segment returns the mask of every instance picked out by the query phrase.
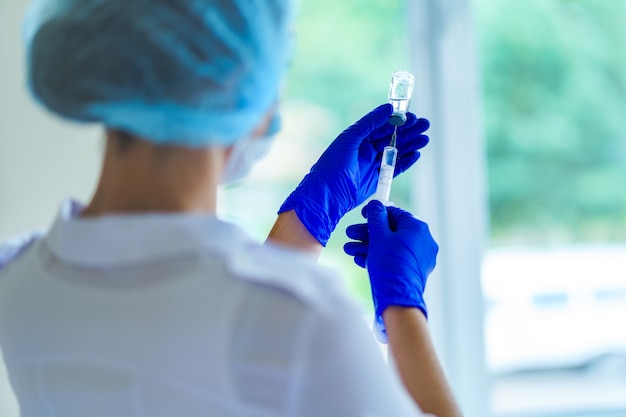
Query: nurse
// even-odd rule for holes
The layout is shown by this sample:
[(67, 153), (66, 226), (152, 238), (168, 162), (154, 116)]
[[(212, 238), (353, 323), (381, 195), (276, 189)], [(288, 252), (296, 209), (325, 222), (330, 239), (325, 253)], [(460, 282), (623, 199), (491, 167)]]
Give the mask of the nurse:
[[(215, 217), (218, 185), (244, 178), (254, 161), (264, 154), (279, 126), (277, 100), (292, 46), (290, 32), (292, 8), (290, 0), (36, 0), (25, 21), (29, 87), (36, 100), (53, 113), (70, 120), (101, 124), (108, 138), (100, 180), (89, 203), (65, 200), (49, 233), (0, 247), (0, 342), (9, 376), (24, 417), (39, 416), (418, 416), (425, 412), (443, 417), (460, 415), (433, 351), (426, 325), (426, 307), (422, 296), (427, 277), (433, 269), (438, 248), (425, 225), (405, 211), (372, 201), (362, 210), (368, 222), (350, 227), (345, 251), (369, 272), (376, 311), (375, 326), (378, 339), (389, 343), (397, 371), (384, 364), (378, 346), (337, 276), (316, 266), (314, 262), (342, 216), (374, 194), (381, 151), (389, 143), (391, 106), (382, 104), (339, 135), (281, 207), (267, 243), (259, 245), (242, 230)], [(398, 130), (398, 174), (414, 165), (427, 141), (428, 122), (409, 113), (407, 123)]]

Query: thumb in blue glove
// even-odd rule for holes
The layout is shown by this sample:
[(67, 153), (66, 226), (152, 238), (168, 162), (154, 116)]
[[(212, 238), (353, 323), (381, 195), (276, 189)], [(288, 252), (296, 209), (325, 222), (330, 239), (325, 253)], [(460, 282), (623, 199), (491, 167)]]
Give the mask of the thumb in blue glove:
[[(389, 145), (394, 128), (388, 121), (394, 108), (389, 104), (384, 104), (373, 110), (343, 132), (333, 141), (310, 171), (282, 205), (279, 214), (293, 209), (305, 227), (322, 245), (326, 245), (331, 234), (340, 220), (347, 212), (361, 204), (375, 192), (383, 149)], [(429, 138), (422, 134), (430, 127), (427, 119), (418, 119), (413, 113), (407, 113), (407, 121), (403, 126), (398, 128), (397, 137), (398, 158), (394, 175), (403, 172), (415, 163), (421, 154), (417, 151), (427, 145)]]
[(423, 296), (427, 279), (435, 266), (438, 246), (430, 234), (427, 224), (413, 217), (410, 213), (395, 207), (385, 207), (379, 201), (373, 200), (362, 210), (368, 223), (349, 226), (346, 231), (348, 237), (357, 241), (344, 244), (344, 251), (353, 258), (358, 265), (367, 269), (369, 275), (375, 309), (375, 324), (378, 339), (384, 343), (388, 341), (382, 315), (386, 308), (391, 306), (414, 307), (420, 309), (427, 317), (427, 311)]

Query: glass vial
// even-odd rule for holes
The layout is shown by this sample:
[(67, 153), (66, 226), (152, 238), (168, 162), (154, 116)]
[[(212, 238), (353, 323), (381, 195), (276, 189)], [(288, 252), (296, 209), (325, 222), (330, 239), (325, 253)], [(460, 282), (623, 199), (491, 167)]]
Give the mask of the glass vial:
[(393, 125), (400, 126), (406, 122), (406, 114), (409, 108), (413, 92), (415, 78), (412, 74), (406, 71), (397, 71), (392, 74), (388, 100), (393, 106), (393, 113), (389, 122)]

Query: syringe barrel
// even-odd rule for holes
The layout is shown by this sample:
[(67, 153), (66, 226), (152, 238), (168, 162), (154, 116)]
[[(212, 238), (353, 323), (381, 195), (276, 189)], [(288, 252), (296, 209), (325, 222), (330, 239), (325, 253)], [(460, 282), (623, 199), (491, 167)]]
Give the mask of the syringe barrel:
[(373, 198), (380, 201), (384, 204), (388, 203), (389, 201), (391, 186), (394, 174), (397, 157), (397, 149), (394, 147), (386, 147), (383, 152), (377, 187), (376, 191)]

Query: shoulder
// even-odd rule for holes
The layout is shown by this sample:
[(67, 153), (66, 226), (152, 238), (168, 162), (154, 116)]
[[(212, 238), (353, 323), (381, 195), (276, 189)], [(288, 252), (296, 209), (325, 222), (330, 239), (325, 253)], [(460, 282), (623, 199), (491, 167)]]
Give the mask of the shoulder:
[(263, 286), (275, 290), (282, 294), (286, 293), (292, 297), (322, 313), (332, 311), (335, 303), (343, 304), (352, 302), (341, 278), (338, 273), (329, 268), (321, 267), (302, 253), (282, 247), (270, 244), (262, 245), (248, 245), (230, 253), (226, 260), (226, 266), (230, 274), (237, 278), (252, 284)]
[(4, 242), (0, 243), (0, 270), (2, 269), (12, 261), (16, 259), (43, 236), (43, 233), (39, 232), (34, 232), (17, 236)]

